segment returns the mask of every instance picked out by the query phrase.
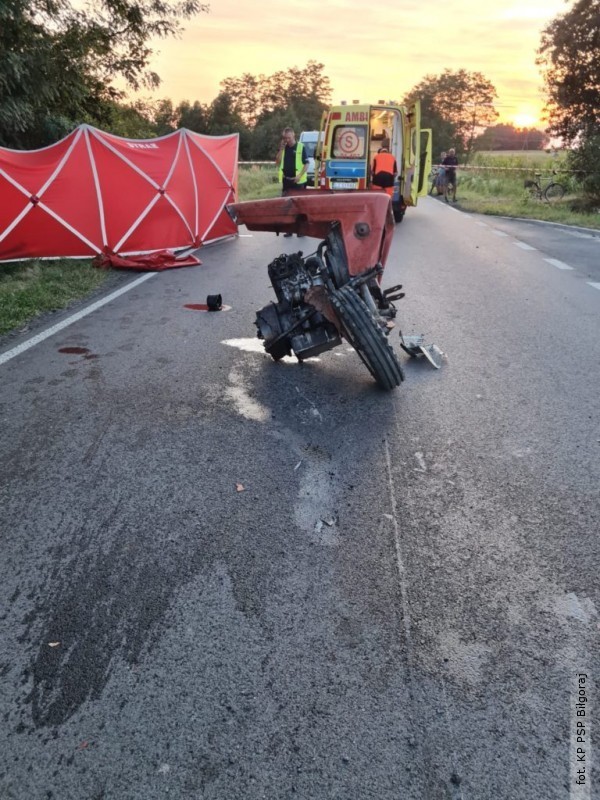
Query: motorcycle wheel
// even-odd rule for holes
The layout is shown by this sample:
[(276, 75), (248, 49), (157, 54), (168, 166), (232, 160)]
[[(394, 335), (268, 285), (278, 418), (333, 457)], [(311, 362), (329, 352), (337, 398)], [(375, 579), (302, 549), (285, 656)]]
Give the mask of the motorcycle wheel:
[(331, 302), (341, 324), (344, 335), (355, 350), (380, 387), (388, 391), (397, 387), (404, 379), (404, 374), (395, 354), (385, 334), (363, 301), (352, 287), (345, 286), (330, 295)]

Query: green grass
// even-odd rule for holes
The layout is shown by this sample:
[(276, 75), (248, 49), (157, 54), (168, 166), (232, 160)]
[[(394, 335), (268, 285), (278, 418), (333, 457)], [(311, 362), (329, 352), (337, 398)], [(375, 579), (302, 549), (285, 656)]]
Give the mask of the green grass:
[(280, 195), (281, 191), (275, 166), (259, 165), (241, 167), (238, 174), (238, 194), (240, 200), (244, 200), (265, 199)]
[(65, 308), (72, 302), (85, 296), (103, 283), (108, 277), (109, 272), (92, 267), (90, 259), (64, 259), (42, 262), (38, 259), (22, 262), (15, 262), (0, 264), (0, 335), (23, 326), (34, 317), (42, 313)]
[[(591, 228), (600, 229), (600, 210), (587, 213), (581, 211), (582, 203), (577, 186), (569, 173), (560, 171), (564, 168), (564, 154), (553, 155), (542, 152), (504, 152), (477, 154), (472, 162), (472, 169), (459, 169), (458, 206), (466, 211), (485, 214), (537, 219)], [(110, 273), (92, 267), (91, 260), (83, 259), (74, 260), (62, 259), (42, 262), (38, 260), (0, 264), (0, 335), (21, 328), (36, 316), (45, 312), (61, 309), (89, 294), (104, 283)], [(238, 179), (239, 200), (262, 199), (279, 196), (280, 190), (275, 167), (270, 165), (240, 167)], [(541, 171), (544, 185), (554, 170), (558, 170), (557, 179), (567, 187), (567, 194), (561, 201), (549, 203), (531, 198), (523, 185), (525, 179), (531, 178), (536, 170)]]
[[(556, 156), (540, 152), (506, 152), (490, 154), (477, 154), (470, 168), (458, 170), (458, 189), (459, 207), (470, 212), (541, 220), (596, 229), (600, 229), (600, 209), (588, 208), (581, 196), (576, 182), (572, 174), (566, 170), (564, 154)], [(524, 186), (525, 180), (534, 178), (535, 172), (541, 172), (541, 184), (543, 189), (552, 179), (566, 187), (566, 195), (559, 201), (548, 202), (534, 198)]]

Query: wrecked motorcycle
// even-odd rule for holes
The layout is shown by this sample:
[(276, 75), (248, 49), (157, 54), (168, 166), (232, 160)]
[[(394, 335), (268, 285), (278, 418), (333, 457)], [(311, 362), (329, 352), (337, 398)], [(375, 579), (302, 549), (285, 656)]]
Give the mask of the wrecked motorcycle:
[[(383, 290), (380, 284), (394, 229), (394, 222), (388, 195), (356, 192), (342, 195), (307, 191), (301, 194), (266, 200), (242, 202), (229, 205), (227, 209), (234, 220), (253, 231), (269, 231), (322, 238), (315, 253), (304, 257), (302, 252), (282, 253), (268, 265), (268, 273), (278, 301), (257, 311), (256, 325), (266, 351), (276, 361), (293, 352), (300, 361), (315, 356), (340, 344), (343, 338), (351, 344), (380, 387), (391, 391), (404, 380), (403, 370), (388, 338), (396, 312), (394, 301), (404, 296), (399, 285)], [(402, 344), (410, 356), (416, 354)]]

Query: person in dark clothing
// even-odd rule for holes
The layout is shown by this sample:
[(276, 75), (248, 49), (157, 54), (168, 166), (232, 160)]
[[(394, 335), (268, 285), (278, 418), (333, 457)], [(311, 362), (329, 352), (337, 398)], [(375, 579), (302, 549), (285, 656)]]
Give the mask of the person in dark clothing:
[(442, 163), (445, 168), (447, 182), (452, 184), (454, 187), (454, 199), (456, 199), (456, 188), (457, 184), (456, 167), (458, 164), (458, 160), (455, 154), (455, 148), (450, 148), (446, 156), (443, 160)]
[[(302, 143), (296, 142), (295, 133), (292, 128), (286, 127), (282, 133), (282, 138), (276, 158), (279, 179), (282, 184), (282, 196), (289, 194), (295, 194), (307, 188), (307, 180), (306, 176), (309, 160), (306, 150)], [(283, 236), (290, 237), (292, 233), (287, 233)]]

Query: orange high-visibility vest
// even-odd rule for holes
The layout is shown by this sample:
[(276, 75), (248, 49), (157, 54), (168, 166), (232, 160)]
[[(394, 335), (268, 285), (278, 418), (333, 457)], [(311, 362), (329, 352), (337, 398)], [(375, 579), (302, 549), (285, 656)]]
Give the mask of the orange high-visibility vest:
[(389, 196), (393, 196), (394, 188), (394, 176), (396, 172), (396, 162), (394, 156), (388, 152), (380, 152), (375, 155), (373, 163), (371, 188), (385, 191)]
[(373, 174), (376, 174), (380, 172), (385, 172), (394, 175), (395, 171), (395, 157), (390, 153), (386, 152), (382, 152), (375, 155), (373, 163)]

